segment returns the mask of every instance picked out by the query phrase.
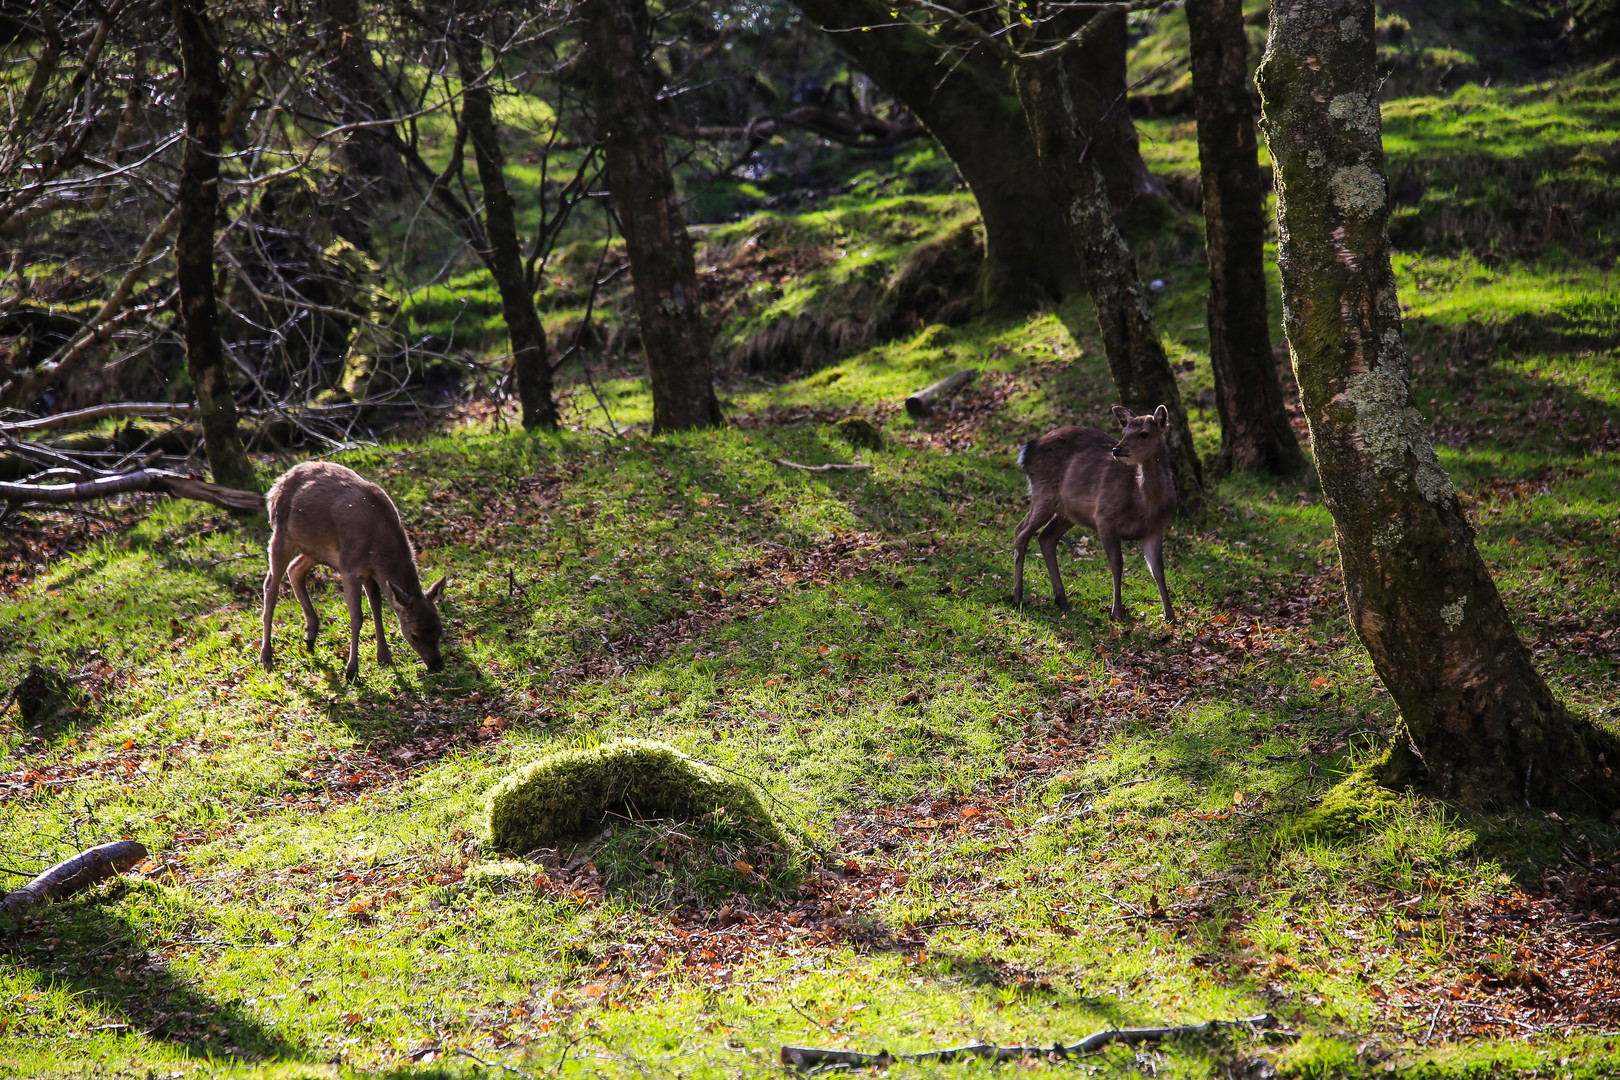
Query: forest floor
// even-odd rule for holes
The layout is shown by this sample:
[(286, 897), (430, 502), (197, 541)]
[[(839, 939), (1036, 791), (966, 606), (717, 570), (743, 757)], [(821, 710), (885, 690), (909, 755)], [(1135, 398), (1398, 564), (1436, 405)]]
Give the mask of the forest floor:
[[(1084, 306), (1015, 320), (926, 328), (793, 379), (732, 377), (723, 394), (733, 427), (648, 439), (646, 384), (626, 372), (597, 372), (618, 438), (582, 385), (568, 390), (571, 432), (526, 436), (484, 407), (438, 435), (335, 455), (389, 489), (419, 542), (426, 579), (448, 574), (446, 671), (429, 676), (394, 634), (396, 666), (379, 670), (366, 629), (359, 685), (342, 683), (347, 638), (331, 574), (314, 591), (327, 624), (306, 653), (295, 603), (278, 608), (276, 672), (256, 664), (265, 523), (144, 497), (8, 522), (0, 568), (0, 693), (43, 664), (75, 678), (66, 708), (30, 727), (19, 703), (0, 714), (0, 873), (13, 883), (79, 848), (124, 835), (146, 843), (152, 858), (124, 879), (36, 913), (0, 939), (0, 1071), (30, 1076), (629, 1075), (701, 1077), (775, 1073), (782, 1044), (913, 1051), (975, 1041), (1048, 1045), (1102, 1028), (1274, 1014), (1287, 1032), (1107, 1050), (1084, 1067), (1107, 1076), (1614, 1076), (1620, 1063), (1620, 828), (1522, 808), (1485, 817), (1365, 786), (1354, 773), (1390, 742), (1397, 718), (1346, 621), (1330, 518), (1313, 482), (1226, 478), (1202, 517), (1173, 523), (1167, 547), (1179, 624), (1162, 625), (1149, 577), (1134, 560), (1126, 572), (1127, 625), (1109, 623), (1104, 558), (1081, 536), (1062, 555), (1074, 612), (1056, 612), (1038, 566), (1024, 607), (1010, 605), (1011, 531), (1026, 506), (1015, 446), (1057, 423), (1103, 424), (1113, 397)], [(1620, 719), (1620, 323), (1612, 217), (1605, 218), (1620, 124), (1611, 80), (1458, 94), (1387, 106), (1393, 174), (1419, 176), (1398, 267), (1419, 398), (1517, 624), (1561, 697), (1606, 724)], [(795, 866), (676, 822), (640, 822), (520, 866), (481, 840), (483, 793), (516, 767), (550, 751), (630, 735), (657, 738), (757, 782), (815, 856)], [(925, 232), (961, 215), (964, 196), (942, 195), (751, 219), (714, 234), (746, 286), (784, 300), (829, 248), (742, 241), (899, 217)], [(1142, 247), (1190, 399), (1209, 386), (1195, 217)], [(1498, 172), (1557, 199), (1509, 215), (1434, 178), (1485, 155), (1474, 121), (1520, 148)], [(965, 365), (983, 372), (950, 410), (919, 427), (899, 407), (905, 393)], [(1157, 168), (1185, 163), (1190, 125), (1144, 124)], [(888, 446), (857, 452), (830, 425), (848, 414), (881, 422)], [(869, 471), (811, 474), (778, 463), (865, 462)], [(1193, 417), (1205, 452), (1218, 436), (1211, 412)], [(895, 1076), (975, 1066), (893, 1065)], [(782, 271), (763, 283), (762, 247)]]

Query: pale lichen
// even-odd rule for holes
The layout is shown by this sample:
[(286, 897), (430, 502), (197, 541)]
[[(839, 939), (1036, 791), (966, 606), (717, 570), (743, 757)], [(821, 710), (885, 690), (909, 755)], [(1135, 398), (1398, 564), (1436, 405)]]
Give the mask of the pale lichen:
[(1380, 116), (1377, 102), (1369, 95), (1353, 91), (1333, 97), (1329, 105), (1329, 117), (1369, 136), (1377, 136), (1380, 129)]
[(1339, 24), (1341, 38), (1347, 42), (1355, 41), (1362, 33), (1359, 18), (1354, 15), (1348, 15)]
[(1388, 522), (1373, 534), (1372, 542), (1375, 547), (1386, 549), (1393, 549), (1400, 545), (1404, 538), (1404, 534), (1399, 525), (1393, 522)]
[(1336, 170), (1330, 182), (1335, 205), (1342, 211), (1354, 217), (1365, 219), (1374, 216), (1385, 204), (1385, 183), (1382, 177), (1367, 165), (1356, 165)]
[(1449, 629), (1454, 630), (1463, 622), (1465, 606), (1468, 598), (1465, 596), (1451, 604), (1446, 605), (1440, 608), (1440, 614)]
[(1312, 169), (1318, 169), (1325, 165), (1327, 161), (1326, 154), (1318, 148), (1312, 148), (1307, 151), (1306, 160), (1307, 166)]
[(1411, 403), (1407, 356), (1398, 331), (1391, 329), (1384, 333), (1376, 367), (1349, 376), (1342, 397), (1355, 407), (1354, 429), (1357, 445), (1375, 458), (1375, 466), (1385, 472), (1404, 468), (1407, 453), (1417, 462), (1412, 481), (1428, 502), (1438, 505), (1454, 497), (1454, 488), (1439, 461), (1419, 411)]

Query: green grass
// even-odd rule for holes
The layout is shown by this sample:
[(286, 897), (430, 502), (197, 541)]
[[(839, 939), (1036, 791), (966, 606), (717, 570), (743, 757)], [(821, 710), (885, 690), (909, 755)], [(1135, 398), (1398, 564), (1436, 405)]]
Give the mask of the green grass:
[[(654, 439), (608, 437), (589, 394), (567, 387), (568, 432), (537, 437), (477, 425), (338, 455), (390, 490), (421, 547), (425, 576), (448, 574), (446, 672), (430, 676), (401, 646), (395, 668), (378, 670), (365, 631), (359, 685), (341, 682), (347, 642), (330, 574), (314, 590), (328, 624), (306, 654), (296, 605), (278, 607), (274, 674), (256, 666), (264, 528), (197, 505), (135, 501), (104, 509), (121, 527), (0, 599), (0, 687), (40, 662), (80, 678), (81, 710), (31, 731), (15, 706), (0, 716), (0, 866), (19, 875), (116, 835), (148, 844), (151, 865), (0, 932), (0, 1071), (22, 1075), (483, 1076), (479, 1058), (538, 1075), (775, 1075), (781, 1043), (911, 1051), (972, 1041), (1053, 1042), (1104, 1027), (1274, 1012), (1303, 1037), (1292, 1045), (1239, 1037), (1109, 1052), (1086, 1064), (1105, 1075), (1249, 1076), (1256, 1057), (1293, 1076), (1612, 1076), (1618, 1067), (1611, 996), (1568, 997), (1560, 978), (1614, 979), (1613, 950), (1564, 962), (1604, 938), (1574, 927), (1570, 853), (1613, 865), (1617, 827), (1520, 813), (1472, 817), (1425, 799), (1372, 793), (1351, 779), (1386, 746), (1397, 720), (1345, 618), (1330, 520), (1314, 484), (1229, 478), (1202, 519), (1174, 523), (1167, 549), (1180, 626), (1159, 624), (1151, 581), (1133, 558), (1124, 581), (1133, 624), (1107, 622), (1108, 574), (1095, 543), (1077, 539), (1062, 556), (1074, 614), (1055, 613), (1037, 565), (1027, 606), (1010, 607), (1010, 534), (1026, 506), (1015, 446), (1058, 422), (1102, 423), (1113, 394), (1082, 303), (1022, 320), (908, 331), (797, 379), (733, 379), (723, 393), (737, 428)], [(1552, 251), (1532, 263), (1422, 249), (1397, 260), (1420, 399), (1514, 617), (1560, 696), (1611, 721), (1620, 702), (1615, 558), (1620, 402), (1611, 270)], [(512, 771), (549, 753), (624, 737), (657, 738), (756, 787), (773, 813), (817, 855), (808, 880), (771, 876), (719, 827), (648, 820), (520, 862), (479, 839), (485, 794)], [(822, 211), (745, 220), (704, 238), (712, 266), (770, 223), (775, 258), (843, 240), (891, 275), (911, 243), (964, 212), (962, 195), (870, 201), (855, 195)], [(1195, 221), (1143, 245), (1144, 267), (1167, 282), (1156, 303), (1189, 394), (1209, 385)], [(956, 410), (918, 428), (898, 408), (905, 393), (964, 365), (983, 370)], [(613, 369), (598, 384), (621, 426), (649, 418), (645, 381)], [(852, 413), (882, 422), (889, 446), (855, 452), (830, 424)], [(792, 278), (738, 319), (814, 303)], [(866, 472), (808, 474), (775, 461), (870, 463)], [(1215, 446), (1213, 417), (1194, 411), (1201, 449)], [(850, 270), (816, 268), (823, 296)], [(977, 1068), (895, 1065), (895, 1076)], [(30, 513), (27, 528), (70, 520)]]

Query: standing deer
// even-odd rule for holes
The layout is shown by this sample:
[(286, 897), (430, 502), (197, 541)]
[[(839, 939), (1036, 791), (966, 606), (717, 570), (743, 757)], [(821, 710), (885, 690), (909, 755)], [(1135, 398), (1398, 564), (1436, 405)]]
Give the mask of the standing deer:
[(378, 665), (391, 664), (380, 599), (384, 586), (408, 642), (432, 673), (444, 669), (439, 645), (443, 628), (435, 604), (442, 597), (447, 579), (442, 578), (424, 593), (418, 575), (414, 552), (393, 502), (381, 488), (340, 464), (307, 461), (291, 468), (276, 481), (266, 499), (273, 532), (269, 544), (269, 571), (265, 580), (261, 663), (266, 670), (273, 669), (272, 620), (282, 578), (289, 575), (291, 588), (304, 613), (306, 647), (314, 648), (321, 622), (306, 590), (306, 575), (318, 563), (339, 571), (350, 620), (350, 647), (344, 678), (352, 684), (359, 676), (359, 635), (364, 621), (361, 593), (364, 589), (375, 621)]
[(1058, 540), (1076, 524), (1094, 530), (1102, 542), (1113, 577), (1112, 619), (1127, 618), (1121, 596), (1122, 540), (1142, 540), (1145, 559), (1160, 592), (1165, 622), (1175, 623), (1163, 566), (1163, 532), (1178, 503), (1165, 440), (1170, 416), (1162, 404), (1151, 415), (1135, 416), (1118, 405), (1111, 410), (1124, 429), (1118, 440), (1099, 430), (1074, 426), (1059, 428), (1024, 445), (1017, 460), (1028, 476), (1032, 507), (1015, 532), (1015, 567), (1013, 603), (1022, 604), (1024, 559), (1030, 539), (1039, 530), (1041, 550), (1053, 588), (1056, 606), (1065, 613), (1069, 609), (1056, 558)]

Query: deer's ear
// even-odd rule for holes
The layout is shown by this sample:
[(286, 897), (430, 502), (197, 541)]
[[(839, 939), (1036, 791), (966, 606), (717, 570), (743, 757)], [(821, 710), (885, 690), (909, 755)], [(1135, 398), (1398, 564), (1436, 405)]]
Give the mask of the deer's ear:
[(1122, 427), (1126, 425), (1134, 418), (1132, 413), (1128, 410), (1121, 406), (1117, 405), (1111, 409), (1113, 415)]
[(399, 586), (396, 582), (391, 581), (388, 583), (390, 592), (397, 607), (404, 607), (408, 606), (410, 598), (409, 594)]
[(1169, 425), (1169, 414), (1166, 406), (1160, 405), (1155, 410), (1153, 416), (1161, 429), (1167, 429)]
[(442, 599), (448, 582), (448, 577), (442, 577), (426, 591), (425, 595), (428, 600), (436, 604)]

